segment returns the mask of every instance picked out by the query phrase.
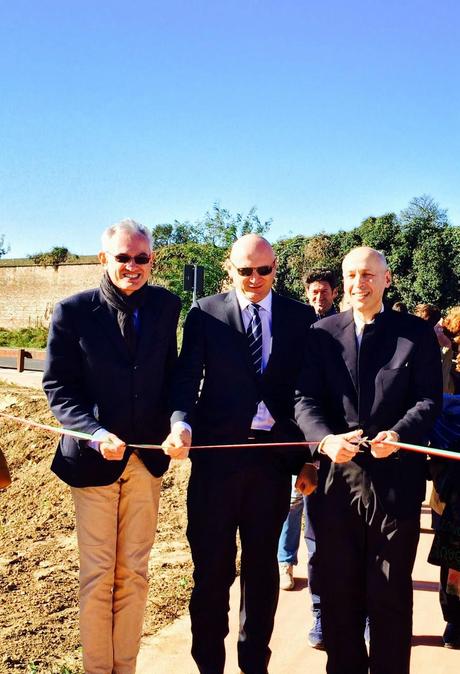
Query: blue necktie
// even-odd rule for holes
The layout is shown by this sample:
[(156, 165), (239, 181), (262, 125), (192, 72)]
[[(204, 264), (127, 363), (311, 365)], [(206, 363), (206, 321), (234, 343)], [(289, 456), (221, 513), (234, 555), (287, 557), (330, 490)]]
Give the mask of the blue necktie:
[(249, 347), (253, 364), (257, 375), (262, 375), (262, 326), (259, 313), (260, 307), (258, 304), (249, 304), (247, 308), (250, 313), (251, 317), (246, 333), (248, 338)]

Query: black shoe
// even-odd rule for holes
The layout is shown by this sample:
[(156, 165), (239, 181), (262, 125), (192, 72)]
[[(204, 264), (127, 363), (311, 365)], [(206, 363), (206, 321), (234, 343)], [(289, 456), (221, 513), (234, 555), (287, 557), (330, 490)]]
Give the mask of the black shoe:
[(460, 649), (460, 624), (451, 623), (447, 623), (443, 636), (443, 640), (445, 648), (456, 649)]
[(320, 650), (325, 650), (323, 639), (321, 620), (321, 609), (313, 609), (313, 624), (308, 634), (308, 642), (311, 647)]

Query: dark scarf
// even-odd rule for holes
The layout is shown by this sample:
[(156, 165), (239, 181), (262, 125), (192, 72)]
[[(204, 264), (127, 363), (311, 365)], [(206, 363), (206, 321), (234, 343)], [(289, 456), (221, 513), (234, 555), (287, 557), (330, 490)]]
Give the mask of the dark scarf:
[(135, 311), (140, 309), (144, 304), (147, 298), (148, 290), (148, 282), (138, 290), (129, 295), (124, 294), (120, 289), (115, 286), (106, 272), (101, 279), (100, 288), (103, 296), (107, 303), (117, 311), (117, 321), (122, 335), (126, 342), (131, 354), (135, 355), (137, 338), (133, 316)]

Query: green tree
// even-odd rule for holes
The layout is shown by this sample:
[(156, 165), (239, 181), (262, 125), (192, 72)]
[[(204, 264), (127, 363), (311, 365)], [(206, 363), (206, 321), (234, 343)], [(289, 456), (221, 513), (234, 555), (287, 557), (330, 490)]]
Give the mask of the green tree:
[(188, 311), (192, 300), (192, 292), (183, 290), (183, 272), (185, 264), (198, 264), (204, 267), (204, 286), (206, 295), (220, 292), (227, 275), (224, 269), (223, 264), (227, 254), (227, 249), (208, 244), (192, 242), (167, 245), (156, 252), (152, 276), (154, 282), (164, 286), (181, 297), (183, 305), (182, 316)]
[(59, 265), (71, 260), (79, 258), (78, 256), (73, 254), (65, 247), (53, 247), (49, 252), (41, 252), (29, 255), (28, 258), (32, 260), (36, 265), (58, 267)]
[(154, 227), (152, 231), (152, 246), (154, 250), (170, 244), (173, 242), (172, 238), (174, 226), (171, 224), (159, 224)]
[(201, 234), (201, 239), (203, 243), (207, 243), (224, 248), (229, 248), (236, 239), (245, 234), (252, 233), (263, 235), (269, 230), (272, 220), (261, 222), (256, 213), (256, 208), (252, 207), (246, 216), (240, 213), (233, 215), (226, 209), (215, 203), (211, 211), (207, 212), (202, 221), (196, 224)]
[(306, 238), (301, 235), (285, 239), (276, 242), (273, 247), (277, 258), (277, 271), (275, 285), (276, 289), (280, 294), (292, 297), (299, 300), (303, 300), (305, 295), (302, 280), (305, 264), (305, 250)]
[(212, 210), (207, 212), (203, 218), (194, 223), (174, 221), (171, 225), (157, 225), (152, 232), (156, 252), (154, 268), (152, 274), (154, 282), (164, 285), (181, 297), (183, 304), (183, 316), (191, 305), (192, 293), (183, 290), (183, 269), (185, 264), (199, 264), (205, 268), (205, 294), (212, 294), (220, 292), (227, 278), (223, 265), (232, 244), (241, 235), (252, 232), (263, 235), (268, 229), (272, 220), (261, 222), (254, 207), (245, 215), (238, 212), (235, 216), (218, 204), (214, 204)]
[(428, 194), (411, 200), (410, 205), (399, 214), (399, 229), (394, 238), (388, 257), (389, 265), (393, 272), (394, 282), (393, 296), (397, 294), (411, 309), (419, 302), (430, 302), (438, 305), (441, 309), (445, 309), (451, 301), (452, 289), (446, 291), (451, 284), (447, 277), (452, 274), (456, 275), (456, 271), (452, 267), (452, 251), (449, 246), (449, 224), (446, 213)]
[(393, 283), (387, 292), (387, 299), (391, 303), (400, 298), (412, 309), (419, 302), (430, 302), (436, 304), (443, 310), (460, 302), (460, 228), (450, 224), (446, 212), (428, 194), (411, 200), (407, 208), (398, 215), (392, 212), (379, 216), (371, 216), (362, 221), (360, 225), (349, 231), (341, 230), (333, 234), (320, 233), (311, 237), (298, 236), (282, 240), (275, 244), (278, 262), (277, 289), (284, 294), (303, 299), (302, 276), (314, 268), (329, 268), (341, 279), (341, 265), (343, 258), (354, 246), (367, 245), (382, 251), (385, 255), (393, 274)]
[(266, 233), (270, 227), (272, 220), (262, 222), (258, 216), (255, 207), (251, 208), (247, 214), (238, 213), (234, 215), (228, 210), (215, 203), (210, 211), (207, 211), (203, 217), (194, 223), (187, 221), (181, 222), (176, 220), (171, 224), (156, 225), (152, 231), (154, 249), (167, 245), (189, 243), (193, 242), (213, 245), (222, 248), (229, 248), (236, 239), (245, 234), (252, 232), (262, 235)]

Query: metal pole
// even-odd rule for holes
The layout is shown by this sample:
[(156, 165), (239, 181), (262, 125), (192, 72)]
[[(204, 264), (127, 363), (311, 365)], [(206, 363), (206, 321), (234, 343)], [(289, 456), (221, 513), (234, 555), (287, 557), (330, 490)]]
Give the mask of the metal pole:
[(193, 288), (193, 292), (192, 299), (193, 303), (195, 303), (197, 298), (197, 264), (194, 264), (194, 273)]

